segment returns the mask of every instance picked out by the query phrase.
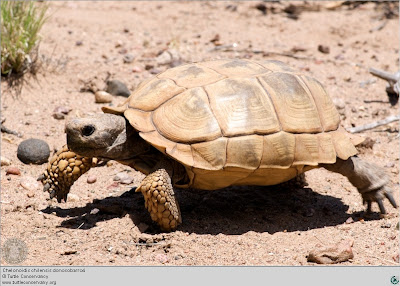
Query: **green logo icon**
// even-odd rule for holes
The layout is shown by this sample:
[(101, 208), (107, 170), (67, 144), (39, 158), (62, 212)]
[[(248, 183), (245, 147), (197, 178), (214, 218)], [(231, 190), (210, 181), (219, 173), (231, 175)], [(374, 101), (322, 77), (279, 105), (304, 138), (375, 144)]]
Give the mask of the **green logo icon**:
[(399, 283), (399, 277), (397, 276), (392, 276), (390, 281), (391, 281), (392, 284), (395, 285)]

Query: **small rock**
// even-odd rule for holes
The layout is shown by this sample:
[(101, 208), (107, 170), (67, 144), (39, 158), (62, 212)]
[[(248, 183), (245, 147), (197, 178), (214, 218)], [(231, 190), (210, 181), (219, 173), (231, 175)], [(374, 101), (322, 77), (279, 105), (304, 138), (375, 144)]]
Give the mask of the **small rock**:
[(17, 151), (17, 156), (23, 163), (28, 164), (32, 163), (35, 164), (42, 164), (48, 161), (50, 155), (50, 151), (49, 146), (45, 141), (39, 139), (35, 139), (31, 138), (23, 141), (19, 144)]
[(41, 184), (34, 178), (29, 176), (23, 176), (20, 181), (20, 185), (25, 189), (29, 191), (33, 191), (38, 190), (41, 188)]
[(60, 106), (56, 107), (53, 111), (55, 113), (60, 113), (66, 115), (70, 114), (69, 113), (72, 109), (68, 107), (64, 106)]
[(33, 198), (35, 195), (36, 194), (32, 191), (31, 191), (27, 193), (28, 198)]
[(79, 196), (75, 195), (77, 194), (71, 194), (70, 192), (67, 197), (67, 201), (70, 202), (78, 202), (79, 200)]
[(391, 228), (391, 223), (385, 223), (381, 225), (381, 228)]
[(124, 54), (122, 55), (127, 54), (128, 50), (125, 48), (121, 48), (118, 52), (120, 54)]
[(7, 166), (11, 165), (11, 162), (8, 158), (1, 156), (1, 166)]
[(80, 46), (83, 45), (83, 41), (76, 41), (75, 45), (76, 43), (76, 46)]
[(158, 254), (155, 256), (155, 260), (159, 262), (160, 263), (164, 264), (168, 262), (168, 257), (164, 254)]
[(366, 149), (372, 149), (374, 145), (376, 142), (376, 140), (369, 137), (366, 137), (364, 141), (360, 144), (359, 143), (358, 147), (368, 148)]
[(117, 182), (113, 182), (112, 184), (107, 187), (107, 189), (113, 189), (118, 187), (119, 185), (119, 183)]
[(97, 208), (95, 208), (91, 210), (90, 213), (91, 215), (95, 215), (101, 211)]
[(117, 40), (116, 44), (115, 42), (115, 47), (118, 48), (122, 46), (123, 44), (124, 43), (120, 40)]
[(123, 184), (129, 184), (133, 182), (134, 178), (130, 176), (127, 173), (121, 172), (119, 173), (115, 176), (113, 180), (117, 182), (119, 182)]
[(107, 87), (106, 91), (111, 94), (114, 95), (118, 96), (129, 97), (131, 93), (125, 84), (118, 80), (110, 80), (108, 81), (107, 82)]
[(123, 57), (124, 64), (125, 63), (130, 63), (134, 61), (135, 57), (131, 54), (125, 54)]
[(97, 177), (93, 175), (89, 175), (87, 179), (87, 183), (90, 184), (92, 184), (96, 182), (97, 181)]
[(172, 61), (172, 55), (167, 51), (163, 51), (158, 57), (157, 55), (156, 61), (158, 65), (166, 65), (171, 63)]
[(223, 44), (220, 42), (220, 36), (221, 35), (217, 34), (209, 41), (212, 43), (216, 46), (219, 46)]
[(65, 118), (65, 114), (61, 113), (60, 113), (56, 112), (58, 113), (53, 113), (52, 117), (53, 115), (53, 119), (54, 118), (58, 120), (66, 119)]
[(354, 241), (350, 239), (339, 242), (339, 243), (325, 247), (318, 245), (316, 249), (310, 251), (307, 260), (309, 262), (315, 262), (319, 264), (334, 264), (346, 261), (355, 257), (352, 251), (352, 247), (354, 243)]
[(145, 66), (145, 70), (150, 70), (154, 68), (154, 65), (152, 64), (146, 64)]
[(346, 104), (345, 104), (344, 100), (343, 100), (339, 98), (335, 98), (334, 97), (333, 102), (335, 106), (338, 110), (339, 113), (344, 113), (345, 111)]
[(323, 45), (318, 45), (318, 51), (322, 52), (320, 53), (328, 54), (330, 53), (330, 49), (329, 46)]
[(112, 98), (113, 99), (111, 94), (105, 91), (97, 91), (95, 94), (95, 102), (98, 103), (108, 103), (112, 102)]
[(149, 72), (152, 74), (158, 74), (162, 72), (163, 71), (157, 68), (152, 68), (154, 69), (150, 69)]
[(396, 255), (395, 253), (392, 257), (392, 258), (395, 262), (399, 263), (399, 256), (400, 256), (398, 252)]
[(182, 259), (183, 257), (183, 255), (179, 254), (177, 255), (175, 255), (174, 258), (176, 260)]
[(139, 223), (139, 225), (137, 226), (140, 232), (142, 232), (142, 233), (147, 231), (149, 227), (150, 226), (145, 223), (141, 223), (143, 222)]
[(142, 69), (140, 67), (136, 66), (135, 65), (132, 69), (132, 72), (136, 73), (137, 71), (138, 73), (142, 72)]
[(237, 5), (234, 5), (230, 4), (226, 6), (225, 9), (232, 12), (236, 12), (237, 10)]
[(396, 230), (399, 230), (399, 221), (396, 226)]
[(354, 223), (354, 221), (352, 217), (349, 217), (346, 221), (345, 223), (348, 224)]
[(6, 175), (19, 175), (21, 174), (20, 170), (16, 167), (10, 167), (6, 169)]
[(395, 163), (394, 162), (390, 162), (390, 163), (385, 164), (385, 167), (389, 168), (393, 168), (395, 165)]
[(255, 7), (255, 8), (263, 13), (263, 15), (266, 15), (267, 13), (267, 6), (263, 3), (258, 3)]

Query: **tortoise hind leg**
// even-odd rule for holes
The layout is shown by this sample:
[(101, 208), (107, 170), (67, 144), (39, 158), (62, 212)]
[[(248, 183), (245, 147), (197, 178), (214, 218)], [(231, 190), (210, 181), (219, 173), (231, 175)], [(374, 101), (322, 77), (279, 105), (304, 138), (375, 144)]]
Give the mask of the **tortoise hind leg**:
[(153, 221), (158, 223), (162, 230), (171, 231), (175, 229), (182, 222), (181, 215), (178, 203), (175, 197), (174, 191), (171, 182), (171, 178), (165, 169), (159, 169), (154, 172), (146, 176), (146, 177), (136, 191), (137, 192), (141, 191), (145, 199), (145, 206), (149, 212)]
[(389, 179), (384, 170), (380, 167), (374, 164), (365, 161), (354, 155), (347, 160), (342, 160), (338, 158), (335, 164), (324, 164), (321, 166), (332, 172), (339, 173), (347, 177), (351, 184), (357, 188), (361, 195), (364, 203), (367, 203), (367, 211), (371, 213), (371, 206), (372, 202), (377, 202), (382, 215), (387, 214), (382, 201), (387, 198), (393, 207), (397, 208), (397, 205), (392, 195), (392, 190), (387, 186)]

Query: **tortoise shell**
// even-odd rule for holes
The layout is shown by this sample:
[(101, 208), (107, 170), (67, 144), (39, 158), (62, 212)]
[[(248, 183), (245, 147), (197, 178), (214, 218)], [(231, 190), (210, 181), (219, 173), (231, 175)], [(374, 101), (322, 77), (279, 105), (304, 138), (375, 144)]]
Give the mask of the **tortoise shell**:
[(122, 106), (114, 108), (103, 107), (105, 113), (123, 114), (144, 140), (168, 156), (181, 163), (185, 167), (191, 183), (180, 187), (194, 187), (202, 189), (217, 189), (233, 185), (272, 185), (287, 181), (299, 174), (323, 164), (335, 163), (337, 157), (346, 160), (357, 152), (348, 135), (340, 125), (339, 115), (332, 101), (318, 81), (291, 68), (279, 61), (256, 61), (234, 59), (209, 61), (184, 65), (169, 69), (142, 83)]

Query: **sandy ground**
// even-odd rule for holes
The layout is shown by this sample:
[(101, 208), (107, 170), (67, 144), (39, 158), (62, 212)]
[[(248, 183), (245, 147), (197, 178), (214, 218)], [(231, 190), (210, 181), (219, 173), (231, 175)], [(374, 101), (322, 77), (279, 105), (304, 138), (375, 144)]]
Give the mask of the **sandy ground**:
[[(35, 80), (29, 77), (18, 99), (12, 97), (6, 84), (2, 82), (1, 114), (6, 118), (5, 126), (22, 133), (22, 138), (2, 133), (1, 155), (8, 158), (22, 172), (21, 176), (7, 175), (5, 166), (1, 167), (1, 228), (2, 242), (11, 237), (22, 239), (28, 247), (27, 265), (315, 265), (306, 261), (308, 253), (318, 245), (327, 245), (349, 239), (354, 241), (353, 250), (354, 258), (339, 265), (397, 265), (399, 252), (398, 211), (385, 202), (390, 217), (380, 220), (376, 204), (372, 218), (363, 218), (364, 207), (357, 191), (344, 177), (321, 169), (307, 172), (308, 187), (301, 189), (288, 189), (280, 187), (243, 187), (215, 191), (179, 190), (177, 194), (182, 211), (183, 223), (174, 233), (159, 233), (144, 207), (144, 199), (133, 190), (144, 176), (115, 162), (111, 165), (92, 169), (71, 188), (75, 201), (58, 204), (39, 189), (32, 194), (19, 185), (22, 176), (38, 177), (47, 165), (24, 165), (16, 156), (18, 144), (24, 139), (37, 138), (47, 141), (52, 152), (65, 144), (64, 125), (66, 119), (98, 113), (104, 104), (95, 104), (93, 93), (79, 91), (91, 79), (102, 84), (107, 77), (122, 80), (132, 91), (144, 79), (168, 68), (155, 59), (164, 50), (176, 50), (184, 62), (223, 58), (278, 59), (321, 81), (332, 98), (342, 107), (342, 124), (346, 129), (397, 114), (397, 105), (390, 106), (385, 90), (385, 82), (370, 75), (367, 68), (372, 67), (395, 72), (399, 64), (399, 49), (398, 19), (385, 19), (381, 5), (370, 3), (351, 9), (347, 5), (334, 10), (303, 11), (296, 20), (281, 10), (286, 4), (266, 4), (266, 15), (254, 7), (261, 2), (57, 2), (50, 5), (51, 17), (43, 28), (40, 52), (47, 62)], [(377, 141), (372, 148), (360, 148), (360, 156), (383, 167), (390, 177), (396, 200), (400, 202), (398, 190), (399, 177), (398, 124), (391, 124), (361, 133)], [(135, 178), (130, 185), (113, 184), (115, 174), (124, 171)], [(53, 111), (58, 105), (73, 109), (63, 121), (52, 117)], [(85, 182), (90, 174), (96, 176), (98, 181), (90, 185)], [(329, 54), (318, 51), (318, 45), (329, 46)], [(123, 63), (127, 53), (134, 57), (133, 62)], [(114, 97), (113, 106), (123, 101), (122, 97)], [(101, 210), (96, 214), (90, 213), (95, 208)], [(314, 2), (313, 6), (326, 5)]]

